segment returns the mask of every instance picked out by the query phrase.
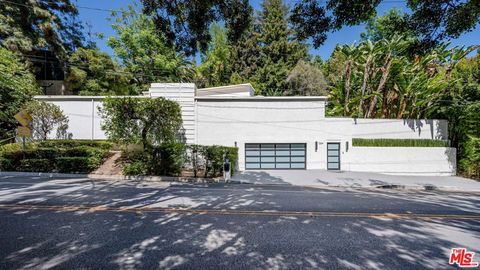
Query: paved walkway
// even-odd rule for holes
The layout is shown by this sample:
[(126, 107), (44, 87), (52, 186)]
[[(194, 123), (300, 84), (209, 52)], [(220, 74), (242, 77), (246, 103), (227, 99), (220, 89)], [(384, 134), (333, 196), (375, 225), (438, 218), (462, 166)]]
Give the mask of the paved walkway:
[(234, 176), (232, 180), (244, 183), (265, 184), (278, 184), (310, 186), (317, 186), (322, 187), (326, 186), (345, 187), (399, 187), (419, 189), (426, 189), (426, 188), (446, 190), (471, 191), (476, 191), (480, 192), (480, 182), (465, 178), (453, 176), (409, 176), (389, 175), (376, 173), (354, 172), (336, 172), (321, 170), (258, 170), (254, 171), (247, 171), (239, 172)]

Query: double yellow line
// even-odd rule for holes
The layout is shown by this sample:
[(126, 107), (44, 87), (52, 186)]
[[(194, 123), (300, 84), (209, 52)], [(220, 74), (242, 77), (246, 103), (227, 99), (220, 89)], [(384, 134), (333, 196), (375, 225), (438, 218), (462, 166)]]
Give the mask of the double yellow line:
[(107, 212), (130, 213), (142, 214), (143, 213), (165, 213), (211, 215), (227, 215), (250, 216), (274, 216), (279, 217), (283, 216), (290, 217), (336, 217), (359, 218), (416, 219), (421, 219), (425, 220), (436, 219), (467, 220), (480, 220), (480, 215), (468, 214), (426, 214), (404, 213), (380, 213), (358, 212), (339, 212), (317, 211), (253, 211), (243, 210), (221, 209), (201, 209), (179, 208), (145, 207), (137, 207), (133, 208), (104, 206), (100, 205), (95, 206), (79, 205), (52, 205), (30, 204), (0, 204), (0, 209), (11, 210), (37, 210), (44, 211), (67, 212), (83, 211), (86, 212)]

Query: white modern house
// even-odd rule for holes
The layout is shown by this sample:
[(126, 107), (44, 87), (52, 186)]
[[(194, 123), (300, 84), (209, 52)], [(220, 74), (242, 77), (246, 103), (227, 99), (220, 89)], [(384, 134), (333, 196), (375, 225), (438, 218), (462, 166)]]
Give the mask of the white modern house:
[[(362, 119), (325, 117), (326, 96), (269, 97), (255, 96), (253, 87), (248, 84), (199, 89), (192, 83), (154, 83), (142, 97), (147, 98), (162, 97), (176, 101), (181, 105), (185, 143), (194, 144), (235, 146), (239, 148), (238, 170), (263, 170), (278, 169), (289, 170), (314, 169), (377, 172), (395, 174), (432, 175), (454, 175), (456, 170), (455, 148), (445, 147), (358, 147), (352, 145), (352, 138), (388, 138), (448, 140), (447, 120), (379, 119)], [(69, 131), (75, 139), (106, 139), (105, 133), (101, 129), (101, 118), (98, 111), (104, 97), (96, 96), (35, 96), (36, 99), (53, 103), (59, 106), (69, 118)]]

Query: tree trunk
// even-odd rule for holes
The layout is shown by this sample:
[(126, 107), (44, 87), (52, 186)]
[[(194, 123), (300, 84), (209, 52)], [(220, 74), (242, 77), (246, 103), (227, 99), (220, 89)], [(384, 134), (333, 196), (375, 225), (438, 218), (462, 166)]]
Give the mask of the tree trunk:
[(385, 118), (387, 114), (388, 93), (385, 88), (386, 83), (389, 75), (392, 63), (392, 56), (389, 54), (386, 59), (385, 64), (382, 70), (382, 75), (377, 91), (378, 93), (382, 93), (383, 97), (382, 102), (382, 111), (381, 118)]
[(413, 118), (416, 107), (417, 97), (414, 97), (412, 104), (411, 110), (410, 110), (408, 118)]
[(403, 114), (405, 110), (407, 99), (407, 94), (404, 94), (401, 101), (398, 112), (397, 113), (397, 117), (395, 118), (400, 119), (404, 118), (403, 117)]
[(365, 116), (365, 118), (374, 118), (375, 116), (375, 110), (378, 99), (379, 98), (375, 95), (371, 100), (370, 103), (369, 108)]
[(364, 70), (364, 74), (363, 79), (361, 90), (361, 97), (359, 106), (358, 111), (359, 109), (359, 115), (363, 115), (363, 110), (364, 100), (363, 100), (365, 93), (366, 88), (369, 75), (370, 71), (370, 65), (372, 60), (372, 56), (370, 55), (367, 59)]
[(347, 63), (345, 71), (345, 84), (344, 88), (345, 92), (344, 94), (345, 98), (344, 105), (344, 115), (347, 116), (348, 116), (349, 112), (348, 104), (350, 88), (350, 77), (352, 65), (352, 60), (349, 60)]

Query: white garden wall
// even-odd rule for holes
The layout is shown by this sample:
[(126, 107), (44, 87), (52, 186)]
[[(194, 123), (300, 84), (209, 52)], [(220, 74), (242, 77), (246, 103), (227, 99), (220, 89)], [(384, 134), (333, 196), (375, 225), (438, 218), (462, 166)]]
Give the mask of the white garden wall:
[(371, 172), (377, 172), (390, 174), (417, 175), (433, 175), (437, 176), (442, 175), (446, 176), (451, 175), (455, 175), (456, 171), (456, 149), (445, 147), (352, 147), (342, 157), (342, 170), (350, 171)]

